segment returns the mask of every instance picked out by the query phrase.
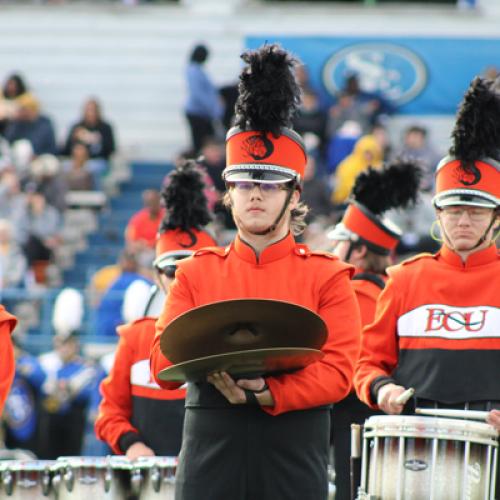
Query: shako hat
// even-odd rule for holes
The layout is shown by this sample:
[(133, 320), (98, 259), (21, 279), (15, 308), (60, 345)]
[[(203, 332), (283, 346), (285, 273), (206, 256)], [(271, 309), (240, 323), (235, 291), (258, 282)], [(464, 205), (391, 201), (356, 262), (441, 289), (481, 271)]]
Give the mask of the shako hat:
[(300, 88), (295, 79), (294, 70), (297, 60), (276, 44), (266, 44), (257, 50), (245, 52), (241, 57), (246, 64), (240, 75), (239, 94), (235, 109), (236, 113), (235, 126), (228, 131), (226, 138), (226, 167), (222, 175), (225, 182), (250, 181), (265, 183), (283, 183), (293, 181), (299, 186), (303, 178), (306, 164), (306, 155), (304, 143), (299, 134), (291, 129), (293, 115), (300, 102)]
[(391, 221), (383, 215), (388, 209), (404, 207), (416, 200), (421, 178), (421, 168), (414, 162), (400, 160), (386, 165), (381, 169), (375, 169), (371, 167), (357, 176), (351, 195), (349, 204), (342, 219), (328, 235), (328, 239), (337, 240), (360, 241), (372, 251), (381, 255), (388, 255), (397, 245), (402, 235), (401, 230)]
[(441, 160), (437, 167), (436, 178), (436, 193), (433, 199), (434, 207), (439, 208), (454, 205), (465, 205), (492, 208), (498, 208), (500, 199), (500, 80), (491, 81), (477, 76), (472, 82), (459, 107), (456, 121), (452, 135), (452, 145), (447, 156)]

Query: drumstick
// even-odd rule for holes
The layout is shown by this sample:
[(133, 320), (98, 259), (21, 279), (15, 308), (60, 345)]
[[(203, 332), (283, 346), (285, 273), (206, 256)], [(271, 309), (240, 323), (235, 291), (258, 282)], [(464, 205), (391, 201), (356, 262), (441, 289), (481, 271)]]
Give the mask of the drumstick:
[(397, 397), (395, 402), (399, 405), (403, 405), (413, 396), (415, 392), (414, 388), (409, 388), (402, 393)]
[(469, 410), (440, 409), (423, 408), (416, 408), (414, 413), (425, 415), (448, 417), (466, 418), (474, 420), (486, 420), (487, 416), (489, 412), (485, 411)]

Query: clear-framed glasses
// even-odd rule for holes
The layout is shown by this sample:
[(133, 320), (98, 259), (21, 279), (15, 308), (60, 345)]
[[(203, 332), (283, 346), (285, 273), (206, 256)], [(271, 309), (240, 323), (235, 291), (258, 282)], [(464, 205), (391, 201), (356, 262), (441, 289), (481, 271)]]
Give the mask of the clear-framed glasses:
[(492, 216), (492, 209), (479, 207), (469, 206), (449, 206), (442, 209), (443, 214), (451, 221), (458, 221), (462, 216), (464, 212), (468, 214), (469, 219), (474, 222), (480, 222)]
[(286, 184), (282, 183), (261, 183), (249, 181), (237, 181), (230, 183), (230, 187), (242, 193), (250, 193), (257, 186), (263, 195), (271, 195), (277, 193), (282, 190), (286, 190), (287, 188)]

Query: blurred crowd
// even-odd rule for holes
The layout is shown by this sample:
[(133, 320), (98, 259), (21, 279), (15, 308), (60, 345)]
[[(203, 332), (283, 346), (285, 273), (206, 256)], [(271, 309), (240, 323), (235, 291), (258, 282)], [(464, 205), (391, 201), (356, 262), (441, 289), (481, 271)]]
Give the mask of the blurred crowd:
[[(90, 98), (83, 103), (80, 116), (75, 109), (75, 121), (59, 144), (53, 124), (43, 105), (20, 74), (12, 74), (5, 79), (0, 96), (0, 291), (30, 291), (63, 288), (60, 258), (65, 242), (63, 232), (69, 192), (105, 192), (105, 180), (111, 168), (116, 146), (114, 129), (106, 119), (98, 99)], [(301, 239), (313, 249), (330, 250), (329, 231), (344, 213), (356, 175), (370, 167), (379, 168), (385, 162), (403, 158), (417, 161), (424, 173), (420, 189), (420, 201), (411, 207), (388, 215), (404, 232), (393, 257), (394, 262), (415, 253), (436, 250), (439, 244), (430, 237), (430, 229), (435, 217), (429, 199), (433, 190), (435, 166), (445, 152), (437, 150), (426, 124), (418, 121), (407, 126), (400, 138), (390, 138), (389, 131), (391, 117), (398, 112), (381, 96), (363, 92), (356, 74), (346, 75), (344, 86), (332, 104), (324, 104), (309, 80), (307, 67), (301, 66), (297, 75), (303, 90), (303, 99), (293, 124), (294, 129), (303, 136), (308, 155), (302, 198), (310, 208), (308, 226)], [(16, 378), (5, 408), (3, 427), (5, 445), (11, 449), (19, 448), (45, 459), (83, 454), (98, 455), (110, 451), (94, 437), (93, 424), (100, 399), (98, 384), (109, 371), (113, 355), (88, 357), (82, 356), (82, 325), (86, 311), (84, 291), (63, 291), (65, 301), (62, 308), (71, 311), (71, 319), (60, 325), (54, 322), (53, 350), (37, 356), (15, 334), (17, 366)], [(225, 189), (221, 176), (226, 163), (224, 137), (233, 122), (237, 83), (218, 88), (204, 68), (210, 54), (207, 45), (196, 45), (189, 56), (185, 76), (188, 98), (183, 108), (192, 143), (171, 162), (175, 164), (185, 158), (197, 158), (206, 185), (205, 192), (213, 215), (212, 230), (221, 246), (234, 236), (235, 227), (221, 200)], [(152, 283), (152, 265), (158, 228), (165, 214), (160, 195), (161, 186), (152, 186), (143, 192), (143, 208), (134, 214), (124, 228), (125, 247), (115, 263), (97, 270), (88, 282), (89, 304), (95, 313), (100, 335), (112, 343), (117, 343), (116, 326), (144, 315), (145, 297)], [(5, 292), (1, 302), (16, 315), (17, 300)]]

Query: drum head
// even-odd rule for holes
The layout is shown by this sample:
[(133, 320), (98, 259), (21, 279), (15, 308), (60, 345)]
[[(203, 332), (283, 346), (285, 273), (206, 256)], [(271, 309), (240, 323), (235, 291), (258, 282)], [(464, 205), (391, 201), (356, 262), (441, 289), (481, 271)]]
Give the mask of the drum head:
[(208, 374), (218, 371), (227, 371), (232, 377), (243, 378), (252, 378), (268, 374), (290, 371), (305, 367), (309, 364), (318, 361), (324, 356), (323, 352), (313, 349), (293, 348), (284, 348), (264, 349), (248, 351), (242, 351), (205, 357), (177, 364), (161, 371), (158, 376), (160, 380), (176, 382), (191, 382), (204, 381)]
[(160, 345), (162, 353), (174, 364), (211, 356), (234, 352), (284, 347), (320, 349), (327, 339), (327, 327), (321, 317), (310, 309), (289, 302), (261, 299), (238, 299), (209, 304), (189, 310), (172, 321), (161, 334)]

